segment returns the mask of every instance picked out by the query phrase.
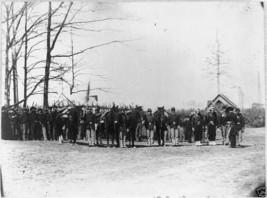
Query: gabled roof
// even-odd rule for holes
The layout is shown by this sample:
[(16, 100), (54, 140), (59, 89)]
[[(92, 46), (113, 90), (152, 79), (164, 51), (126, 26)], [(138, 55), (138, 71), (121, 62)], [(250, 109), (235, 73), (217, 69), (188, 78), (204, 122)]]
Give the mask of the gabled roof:
[(220, 112), (220, 108), (219, 110), (217, 106), (216, 108), (215, 102), (218, 98), (222, 98), (224, 100), (231, 106), (235, 108), (238, 108), (237, 105), (234, 104), (229, 98), (222, 94), (218, 94), (213, 100), (209, 102), (206, 108), (206, 110), (211, 106), (213, 106), (214, 107), (216, 111)]
[(238, 108), (237, 105), (234, 104), (229, 98), (222, 94), (218, 94), (213, 101), (214, 101), (219, 97), (221, 97), (225, 100), (232, 106), (235, 108)]

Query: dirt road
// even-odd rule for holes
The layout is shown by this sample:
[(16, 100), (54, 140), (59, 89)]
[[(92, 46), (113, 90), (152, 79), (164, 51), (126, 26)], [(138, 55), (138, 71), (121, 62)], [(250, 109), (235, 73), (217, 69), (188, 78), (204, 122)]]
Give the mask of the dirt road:
[(223, 196), (227, 197), (248, 196), (258, 186), (265, 181), (265, 129), (245, 129), (243, 147), (232, 149), (221, 145), (220, 135), (217, 133), (217, 146), (207, 146), (197, 147), (193, 144), (186, 143), (182, 146), (175, 147), (169, 146), (147, 148), (144, 142), (138, 143), (139, 147), (133, 149), (88, 147), (84, 144), (73, 146), (66, 143), (60, 145), (56, 142), (48, 141), (1, 141), (1, 157), (4, 195), (8, 197), (119, 197), (171, 197), (212, 197)]

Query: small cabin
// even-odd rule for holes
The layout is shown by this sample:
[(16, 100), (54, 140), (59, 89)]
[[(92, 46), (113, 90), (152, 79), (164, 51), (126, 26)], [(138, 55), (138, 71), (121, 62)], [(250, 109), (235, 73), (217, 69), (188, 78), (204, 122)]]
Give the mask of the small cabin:
[(205, 111), (208, 112), (211, 107), (214, 107), (216, 112), (216, 113), (220, 113), (222, 111), (222, 107), (226, 105), (226, 106), (230, 106), (234, 108), (238, 108), (237, 105), (234, 104), (229, 98), (222, 94), (218, 94), (213, 100), (209, 100), (207, 103), (207, 108), (206, 106)]

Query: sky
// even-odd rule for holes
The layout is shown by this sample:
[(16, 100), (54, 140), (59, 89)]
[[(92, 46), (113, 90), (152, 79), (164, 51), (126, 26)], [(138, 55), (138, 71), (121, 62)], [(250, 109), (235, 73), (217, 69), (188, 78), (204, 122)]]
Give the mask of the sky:
[[(216, 46), (216, 39), (220, 40), (222, 54), (221, 58), (226, 74), (221, 76), (221, 92), (241, 107), (241, 101), (240, 90), (243, 94), (243, 104), (245, 108), (250, 107), (252, 103), (265, 100), (264, 65), (264, 12), (259, 3), (247, 1), (239, 2), (230, 1), (212, 2), (180, 2), (150, 2), (86, 3), (85, 8), (97, 10), (93, 12), (85, 12), (78, 14), (77, 20), (103, 19), (109, 17), (123, 19), (119, 20), (111, 20), (89, 24), (88, 28), (103, 31), (97, 32), (80, 30), (75, 32), (74, 41), (74, 50), (78, 51), (91, 46), (116, 40), (128, 40), (121, 43), (116, 43), (89, 50), (75, 58), (83, 68), (77, 80), (79, 84), (75, 89), (80, 90), (86, 89), (89, 81), (91, 88), (103, 87), (108, 89), (114, 93), (103, 92), (98, 90), (91, 90), (90, 95), (98, 95), (98, 104), (133, 104), (141, 105), (145, 108), (155, 108), (159, 106), (182, 108), (205, 108), (207, 101), (216, 97), (217, 91), (216, 76), (208, 74), (206, 69), (208, 65), (206, 59), (211, 56)], [(65, 98), (61, 96), (62, 91), (70, 99), (81, 103), (85, 102), (85, 92), (69, 95), (69, 85), (59, 82), (50, 82), (51, 90), (56, 90), (60, 94), (50, 94), (49, 103)], [(58, 44), (53, 53), (67, 53), (70, 49), (70, 35), (68, 31), (60, 36)], [(37, 95), (30, 98), (29, 103), (36, 102), (42, 105), (42, 95)], [(261, 90), (261, 98), (258, 97), (258, 80), (260, 80)], [(39, 3), (42, 8), (47, 7), (47, 3)], [(38, 56), (43, 59), (44, 53), (39, 52)], [(64, 78), (69, 79), (70, 75), (68, 73)], [(21, 87), (20, 92), (20, 99), (23, 94)]]

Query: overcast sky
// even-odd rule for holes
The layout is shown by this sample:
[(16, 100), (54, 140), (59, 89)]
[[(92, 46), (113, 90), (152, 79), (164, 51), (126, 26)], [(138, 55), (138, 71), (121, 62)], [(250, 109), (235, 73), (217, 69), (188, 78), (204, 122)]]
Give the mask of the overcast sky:
[[(86, 89), (88, 81), (91, 80), (91, 88), (100, 87), (110, 88), (114, 93), (107, 93), (99, 91), (91, 91), (92, 95), (98, 95), (100, 104), (111, 102), (129, 104), (133, 103), (154, 109), (159, 106), (182, 108), (197, 107), (204, 108), (208, 100), (215, 98), (217, 94), (217, 86), (215, 76), (211, 76), (204, 70), (207, 66), (206, 58), (212, 56), (212, 52), (216, 45), (216, 36), (219, 40), (223, 52), (222, 61), (226, 63), (227, 75), (221, 77), (221, 92), (240, 105), (240, 86), (244, 94), (244, 106), (249, 107), (254, 102), (258, 102), (258, 74), (260, 74), (261, 92), (261, 100), (264, 101), (264, 33), (263, 10), (259, 3), (235, 2), (222, 2), (218, 3), (208, 2), (129, 2), (125, 3), (87, 3), (88, 8), (97, 8), (97, 12), (80, 14), (79, 18), (96, 19), (111, 17), (120, 17), (124, 19), (96, 23), (90, 28), (106, 30), (101, 32), (78, 32), (79, 36), (74, 37), (74, 49), (78, 51), (93, 45), (116, 40), (134, 40), (120, 44), (113, 44), (88, 51), (80, 56), (76, 57), (77, 61), (81, 59), (80, 64), (86, 68), (79, 77), (80, 85), (78, 89)], [(63, 85), (65, 95), (78, 102), (84, 103), (85, 93), (76, 94), (69, 97), (69, 86), (56, 82), (50, 84), (53, 89), (61, 93)], [(55, 53), (69, 50), (70, 35), (66, 33), (60, 38), (61, 42), (55, 49)], [(29, 105), (34, 101), (42, 105), (42, 96), (34, 96), (29, 101)], [(65, 99), (58, 95), (50, 94), (50, 105), (54, 100)], [(93, 75), (102, 75), (106, 78), (101, 78)], [(42, 3), (46, 8), (48, 3)], [(22, 88), (20, 94), (22, 99)]]

